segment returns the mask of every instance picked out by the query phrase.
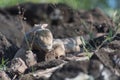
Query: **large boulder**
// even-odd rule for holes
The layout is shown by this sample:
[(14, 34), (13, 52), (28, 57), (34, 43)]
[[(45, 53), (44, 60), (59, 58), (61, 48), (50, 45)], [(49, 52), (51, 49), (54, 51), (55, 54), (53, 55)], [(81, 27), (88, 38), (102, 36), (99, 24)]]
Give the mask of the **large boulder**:
[(6, 61), (7, 60), (11, 60), (14, 56), (18, 49), (18, 48), (15, 44), (10, 42), (5, 36), (6, 35), (3, 35), (0, 31), (0, 64), (2, 61), (2, 59)]
[(0, 12), (0, 32), (6, 36), (6, 38), (10, 40), (10, 41), (18, 46), (20, 46), (21, 43), (24, 35), (25, 34), (21, 31), (24, 27), (25, 30), (25, 32), (29, 30), (30, 28), (30, 26), (28, 25), (23, 21), (24, 26), (23, 26), (21, 22), (17, 16), (14, 16), (14, 17), (10, 15), (4, 10), (1, 9)]

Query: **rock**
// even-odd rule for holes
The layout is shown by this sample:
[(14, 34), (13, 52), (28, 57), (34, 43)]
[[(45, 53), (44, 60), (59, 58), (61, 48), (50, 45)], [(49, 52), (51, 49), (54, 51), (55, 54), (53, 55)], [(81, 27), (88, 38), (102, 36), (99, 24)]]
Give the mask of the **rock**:
[(117, 50), (115, 49), (118, 49), (119, 51), (120, 47), (120, 41), (119, 40), (115, 40), (111, 42), (108, 44), (108, 46), (109, 48)]
[(54, 67), (56, 67), (61, 64), (66, 62), (63, 60), (55, 59), (53, 60), (45, 61), (39, 62), (36, 64), (30, 67), (26, 70), (26, 73), (31, 72), (32, 72), (33, 68), (36, 72), (38, 70), (42, 70), (45, 69), (43, 70), (48, 69)]
[(100, 61), (96, 60), (90, 60), (89, 66), (88, 69), (88, 74), (93, 76), (95, 79), (99, 79), (101, 76), (102, 78), (101, 73), (104, 68), (104, 66)]
[(23, 27), (25, 30), (25, 32), (29, 30), (30, 30), (30, 26), (23, 21), (23, 26), (22, 24), (17, 16), (12, 16), (4, 10), (0, 9), (0, 32), (4, 35), (5, 35), (7, 39), (8, 39), (13, 43), (17, 45), (17, 47), (20, 47), (20, 45), (22, 41), (24, 35), (25, 34), (21, 31)]
[(22, 46), (23, 47), (27, 49), (32, 49), (41, 50), (41, 49), (45, 51), (48, 51), (52, 49), (53, 36), (52, 35), (51, 31), (49, 29), (43, 28), (41, 27), (44, 27), (45, 24), (41, 24), (43, 25), (39, 25), (35, 27), (30, 31), (27, 33), (26, 34), (23, 41)]
[(88, 74), (94, 77), (95, 80), (119, 80), (119, 77), (114, 74), (108, 67), (104, 66), (104, 65), (101, 61), (97, 60), (90, 60), (89, 66), (88, 69)]
[(119, 76), (115, 75), (108, 67), (104, 66), (104, 65), (101, 61), (97, 60), (93, 59), (95, 60), (85, 61), (71, 61), (66, 64), (61, 68), (58, 69), (54, 72), (53, 73), (49, 79), (50, 80), (54, 80), (58, 79), (56, 80), (62, 80), (60, 79), (65, 80), (79, 80), (81, 77), (81, 80), (119, 80)]
[[(88, 75), (86, 74), (86, 71), (84, 71), (85, 68), (87, 70), (87, 66), (86, 65), (84, 66), (84, 68), (83, 67), (81, 64), (84, 63), (84, 62), (81, 63), (81, 62), (78, 62), (78, 61), (72, 61), (64, 65), (62, 68), (58, 69), (55, 72), (54, 71), (50, 78), (49, 78), (49, 80), (56, 80), (57, 79), (57, 80), (71, 80), (79, 76), (83, 75), (84, 77), (81, 77), (81, 78), (85, 78), (83, 80), (87, 80), (87, 78), (90, 78), (90, 77), (88, 77)], [(85, 62), (85, 65), (87, 62)], [(87, 65), (88, 65), (88, 64)], [(86, 78), (86, 79), (85, 79)]]
[(45, 61), (48, 61), (56, 59), (56, 56), (54, 50), (52, 50), (48, 52), (45, 54)]
[(119, 63), (119, 51), (115, 51), (113, 50), (111, 51), (105, 48), (101, 48), (101, 49), (95, 52), (95, 53), (101, 62), (112, 71), (115, 75), (120, 76)]
[[(32, 71), (30, 71), (31, 73), (29, 73), (22, 76), (21, 76), (20, 80), (25, 80), (30, 78), (30, 80), (32, 79), (32, 80), (48, 80), (48, 79), (52, 73), (54, 71), (59, 68), (62, 67), (64, 63), (65, 64), (65, 62), (63, 60), (58, 60), (56, 59), (56, 60), (47, 61), (45, 62), (45, 61), (41, 62), (31, 67), (31, 68), (28, 69)], [(34, 70), (35, 70), (35, 71)], [(36, 71), (37, 70), (37, 71)], [(34, 72), (33, 72), (34, 71)]]
[(9, 76), (3, 71), (0, 71), (0, 79), (3, 80), (11, 80)]
[(38, 63), (37, 62), (35, 54), (33, 54), (33, 52), (29, 50), (30, 51), (26, 51), (26, 60), (25, 61), (27, 66), (29, 67), (34, 65)]
[(19, 80), (35, 80), (35, 78), (31, 75), (33, 74), (29, 75), (31, 74), (27, 74), (22, 76), (21, 76)]
[[(18, 47), (9, 41), (8, 40), (5, 36), (6, 35), (3, 35), (0, 31), (0, 64), (2, 60), (2, 59), (7, 60), (11, 60), (14, 56), (18, 49)], [(8, 58), (8, 56), (9, 56), (9, 57)]]
[(61, 40), (56, 39), (55, 41), (54, 39), (52, 46), (52, 50), (46, 53), (45, 58), (46, 62), (48, 60), (58, 59), (62, 56), (65, 56), (65, 48), (63, 42), (59, 41)]
[(19, 74), (23, 74), (27, 68), (27, 67), (24, 61), (20, 58), (14, 58), (11, 62), (10, 68), (11, 72)]
[(53, 43), (54, 45), (54, 41), (57, 42), (58, 42), (64, 45), (65, 51), (66, 53), (73, 52), (80, 52), (80, 46), (82, 43), (81, 38), (80, 37), (82, 36), (75, 36), (77, 37), (66, 38), (58, 39), (54, 39)]
[(32, 51), (28, 50), (27, 51), (22, 48), (16, 53), (15, 57), (14, 55), (14, 60), (16, 58), (20, 58), (24, 61), (28, 68), (29, 67), (35, 65), (37, 62), (36, 56)]

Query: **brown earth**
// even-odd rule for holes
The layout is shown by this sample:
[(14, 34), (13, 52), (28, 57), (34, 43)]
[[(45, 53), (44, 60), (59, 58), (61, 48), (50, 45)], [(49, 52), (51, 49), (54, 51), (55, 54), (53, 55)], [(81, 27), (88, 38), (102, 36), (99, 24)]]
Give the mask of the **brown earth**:
[[(50, 24), (49, 25), (50, 30), (53, 32), (54, 38), (59, 38), (70, 37), (82, 35), (90, 32), (94, 33), (99, 32), (106, 32), (110, 29), (108, 28), (112, 28), (113, 26), (112, 20), (107, 16), (98, 8), (93, 9), (88, 11), (82, 10), (74, 10), (70, 7), (66, 5), (62, 4), (54, 4), (56, 5), (50, 4), (40, 4), (27, 3), (19, 5), (22, 8), (25, 9), (24, 16), (25, 18), (26, 16), (26, 22), (32, 26), (35, 24), (46, 23)], [(18, 5), (9, 8), (5, 8), (6, 11), (13, 16), (19, 15), (18, 14)]]
[[(16, 78), (23, 80), (29, 79), (34, 80), (65, 80), (65, 78), (74, 78), (80, 73), (84, 73), (92, 76), (97, 80), (108, 80), (103, 78), (106, 76), (102, 74), (105, 71), (111, 74), (107, 75), (109, 76), (109, 80), (119, 80), (120, 74), (120, 69), (119, 71), (120, 65), (120, 59), (119, 53), (120, 53), (119, 49), (120, 45), (120, 34), (118, 34), (110, 41), (112, 42), (108, 41), (98, 50), (96, 50), (96, 46), (101, 45), (102, 41), (104, 41), (107, 35), (103, 35), (104, 34), (108, 33), (111, 29), (113, 29), (115, 24), (112, 22), (111, 18), (106, 15), (98, 8), (86, 11), (87, 10), (74, 10), (70, 7), (66, 5), (62, 4), (41, 4), (26, 3), (7, 8), (0, 9), (0, 33), (1, 31), (0, 38), (0, 63), (2, 59), (2, 58), (7, 59), (11, 61), (14, 56), (16, 52), (20, 47), (23, 39), (24, 33), (28, 31), (32, 28), (34, 24), (46, 23), (50, 24), (48, 28), (52, 31), (54, 38), (65, 38), (83, 35), (89, 34), (93, 34), (93, 39), (88, 42), (88, 44), (90, 43), (92, 47), (95, 47), (93, 55), (90, 59), (91, 60), (81, 61), (73, 61), (76, 59), (77, 60), (78, 55), (77, 57), (73, 52), (72, 55), (75, 59), (73, 59), (62, 58), (59, 60), (50, 61), (46, 62), (44, 61), (27, 69), (22, 77), (18, 75)], [(52, 75), (51, 75), (49, 79), (45, 79), (48, 77), (31, 76), (33, 67), (34, 67), (36, 72), (38, 70), (45, 71), (45, 69), (50, 69), (59, 65), (66, 62), (68, 63), (64, 65), (64, 66), (54, 71)], [(20, 20), (19, 21), (18, 13), (24, 11), (23, 9), (25, 9), (24, 16), (26, 18), (25, 22), (24, 20), (22, 21), (24, 25), (23, 27), (22, 24)], [(12, 78), (14, 77), (14, 74), (8, 72), (7, 74)], [(99, 69), (101, 65), (105, 66), (100, 71)], [(102, 34), (102, 36), (98, 37), (97, 35), (98, 33), (102, 33)], [(0, 78), (2, 75), (2, 73), (0, 73)], [(65, 57), (71, 57), (71, 55)], [(20, 10), (17, 8), (20, 7)], [(90, 45), (86, 46), (89, 47), (89, 46)]]

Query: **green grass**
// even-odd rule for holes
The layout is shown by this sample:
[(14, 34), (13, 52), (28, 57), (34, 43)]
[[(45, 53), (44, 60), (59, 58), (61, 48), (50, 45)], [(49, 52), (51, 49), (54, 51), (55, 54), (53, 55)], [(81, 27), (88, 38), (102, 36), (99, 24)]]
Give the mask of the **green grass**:
[[(107, 5), (106, 0), (0, 0), (0, 7), (6, 7), (15, 5), (26, 2), (40, 3), (54, 3), (52, 4), (57, 3), (63, 3), (67, 4), (75, 9), (81, 9), (79, 8), (84, 9), (90, 9), (96, 7), (96, 5), (101, 6), (101, 5), (105, 7), (107, 6)], [(105, 4), (106, 6), (104, 6)]]
[(15, 5), (26, 2), (40, 3), (54, 3), (52, 4), (57, 3), (65, 3), (73, 7), (74, 8), (78, 8), (80, 2), (78, 1), (80, 0), (0, 0), (0, 7), (7, 7)]
[(8, 61), (3, 59), (5, 58), (2, 58), (0, 66), (0, 70), (6, 70), (6, 63)]

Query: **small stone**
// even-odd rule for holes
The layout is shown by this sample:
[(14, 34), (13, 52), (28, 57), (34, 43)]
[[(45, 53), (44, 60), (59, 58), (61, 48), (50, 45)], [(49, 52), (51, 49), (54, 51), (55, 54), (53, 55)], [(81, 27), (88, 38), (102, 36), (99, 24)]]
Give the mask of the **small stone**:
[(9, 76), (3, 71), (0, 71), (0, 80), (11, 80)]
[(34, 53), (30, 50), (26, 51), (26, 56), (25, 54), (26, 58), (25, 61), (27, 66), (29, 67), (35, 65), (37, 62), (35, 54), (32, 54)]
[(27, 67), (24, 61), (20, 58), (14, 58), (11, 62), (10, 68), (12, 72), (13, 71), (15, 73), (22, 74), (20, 73), (24, 73), (24, 72), (27, 68)]

